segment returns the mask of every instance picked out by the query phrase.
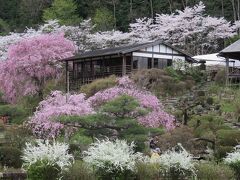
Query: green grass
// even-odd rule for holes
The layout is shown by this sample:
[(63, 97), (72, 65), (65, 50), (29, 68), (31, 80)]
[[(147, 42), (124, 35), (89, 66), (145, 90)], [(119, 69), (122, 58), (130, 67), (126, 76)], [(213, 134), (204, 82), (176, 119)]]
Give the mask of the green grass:
[(224, 112), (228, 113), (235, 112), (236, 108), (235, 110), (235, 106), (233, 102), (222, 102), (221, 105), (221, 110)]

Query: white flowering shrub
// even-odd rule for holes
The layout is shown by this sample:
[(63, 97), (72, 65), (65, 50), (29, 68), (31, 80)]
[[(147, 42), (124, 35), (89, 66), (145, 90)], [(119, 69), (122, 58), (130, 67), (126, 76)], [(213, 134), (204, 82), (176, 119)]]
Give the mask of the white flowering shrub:
[(89, 147), (88, 151), (83, 152), (84, 156), (83, 160), (86, 162), (90, 165), (96, 168), (98, 172), (101, 176), (115, 176), (113, 175), (120, 176), (127, 172), (132, 172), (135, 170), (136, 162), (137, 161), (142, 159), (143, 157), (141, 153), (135, 153), (134, 150), (134, 145), (133, 141), (129, 146), (125, 140), (119, 140), (111, 141), (108, 139), (105, 140), (98, 140)]
[(74, 159), (72, 155), (68, 153), (69, 146), (65, 143), (62, 143), (54, 141), (51, 144), (47, 139), (46, 141), (40, 140), (36, 140), (36, 143), (26, 143), (26, 146), (24, 150), (23, 149), (23, 154), (22, 159), (24, 163), (23, 166), (28, 172), (29, 179), (47, 179), (55, 177), (58, 178), (58, 177), (63, 170), (67, 170), (68, 167), (73, 163)]
[(179, 145), (180, 149), (181, 150), (175, 151), (175, 149), (169, 150), (163, 153), (158, 159), (154, 159), (154, 161), (150, 160), (150, 163), (153, 163), (160, 164), (160, 166), (165, 175), (166, 174), (167, 174), (174, 178), (177, 178), (181, 176), (195, 175), (195, 169), (194, 165), (193, 156), (186, 151), (182, 146), (179, 142), (178, 147)]
[(226, 157), (223, 159), (224, 163), (229, 165), (235, 172), (235, 174), (237, 177), (235, 178), (240, 179), (240, 147), (238, 144), (234, 149), (234, 151), (230, 153), (228, 153)]

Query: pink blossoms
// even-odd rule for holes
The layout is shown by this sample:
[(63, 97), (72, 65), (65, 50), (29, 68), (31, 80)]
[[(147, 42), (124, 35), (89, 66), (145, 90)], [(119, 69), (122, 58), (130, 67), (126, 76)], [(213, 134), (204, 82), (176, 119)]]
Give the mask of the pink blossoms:
[(173, 129), (175, 120), (173, 116), (165, 112), (163, 106), (160, 102), (156, 96), (147, 91), (141, 90), (138, 88), (136, 86), (126, 75), (125, 77), (119, 78), (117, 86), (101, 91), (97, 93), (93, 96), (88, 99), (93, 107), (97, 107), (108, 101), (113, 99), (121, 95), (125, 94), (133, 97), (137, 99), (142, 107), (145, 108), (150, 109), (150, 111), (146, 116), (140, 117), (138, 119), (139, 123), (149, 127), (158, 127), (162, 125), (168, 129)]
[(7, 102), (14, 103), (18, 100), (18, 97), (29, 95), (41, 94), (42, 89), (44, 86), (45, 81), (51, 78), (57, 78), (62, 72), (62, 66), (59, 60), (72, 56), (74, 55), (75, 49), (74, 43), (66, 39), (65, 39), (63, 34), (48, 34), (44, 35), (41, 35), (27, 39), (21, 41), (15, 45), (11, 45), (8, 50), (7, 60), (0, 62), (0, 90), (4, 92), (4, 97)]
[(40, 103), (38, 108), (33, 117), (30, 118), (29, 124), (33, 130), (33, 133), (38, 136), (44, 138), (49, 138), (56, 137), (60, 133), (64, 126), (60, 123), (56, 121), (59, 116), (64, 115), (74, 115), (81, 116), (91, 114), (98, 111), (98, 108), (105, 103), (117, 97), (125, 94), (131, 96), (135, 98), (139, 101), (141, 107), (151, 110), (147, 115), (139, 117), (137, 121), (141, 124), (148, 127), (158, 127), (162, 125), (169, 130), (174, 128), (174, 122), (175, 120), (173, 116), (165, 112), (162, 105), (159, 101), (157, 97), (153, 95), (149, 92), (138, 89), (131, 80), (127, 77), (123, 77), (118, 80), (118, 84), (114, 87), (98, 92), (93, 96), (86, 100), (84, 94), (66, 95), (59, 91), (55, 91), (48, 97)]
[(76, 115), (80, 116), (89, 114), (93, 113), (93, 109), (91, 108), (89, 103), (85, 100), (85, 95), (83, 94), (66, 95), (59, 91), (54, 91), (53, 93), (44, 100), (40, 103), (33, 117), (32, 116), (29, 122), (28, 122), (33, 131), (34, 134), (40, 137), (45, 138), (52, 138), (57, 136), (63, 128), (64, 126), (60, 123), (55, 121), (59, 116), (64, 115)]

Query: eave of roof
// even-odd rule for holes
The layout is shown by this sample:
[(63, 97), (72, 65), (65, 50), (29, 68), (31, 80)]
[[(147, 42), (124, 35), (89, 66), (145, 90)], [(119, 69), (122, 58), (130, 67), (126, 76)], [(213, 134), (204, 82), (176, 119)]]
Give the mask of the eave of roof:
[(75, 56), (65, 59), (62, 60), (65, 61), (70, 61), (80, 59), (91, 58), (104, 56), (117, 55), (122, 55), (130, 53), (137, 50), (147, 48), (145, 47), (153, 46), (159, 44), (163, 44), (181, 53), (187, 57), (188, 61), (195, 62), (195, 61), (192, 57), (191, 59), (191, 55), (161, 40), (159, 40), (157, 41), (144, 43), (142, 44), (137, 44), (124, 46), (113, 48), (102, 49), (98, 50), (90, 51), (80, 54), (76, 54)]
[(229, 58), (233, 59), (240, 60), (240, 40), (237, 41), (224, 49), (223, 50), (219, 52), (218, 56), (225, 57), (225, 58)]

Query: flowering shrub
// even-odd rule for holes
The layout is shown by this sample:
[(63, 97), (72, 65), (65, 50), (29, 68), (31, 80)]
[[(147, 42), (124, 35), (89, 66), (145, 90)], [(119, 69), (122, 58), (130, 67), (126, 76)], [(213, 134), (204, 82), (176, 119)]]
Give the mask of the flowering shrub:
[(163, 106), (160, 102), (156, 96), (147, 91), (141, 90), (138, 88), (136, 86), (126, 75), (125, 77), (119, 78), (118, 81), (118, 85), (103, 91), (100, 91), (93, 96), (88, 99), (88, 100), (94, 108), (97, 108), (104, 103), (117, 97), (125, 94), (131, 96), (135, 98), (139, 101), (141, 107), (146, 108), (151, 110), (151, 112), (144, 116), (138, 118), (138, 121), (142, 124), (146, 126), (153, 127), (157, 127), (161, 125), (163, 125), (168, 129), (173, 129), (174, 127), (174, 117), (163, 110)]
[(71, 95), (65, 94), (59, 91), (54, 91), (53, 93), (44, 100), (40, 103), (33, 117), (31, 117), (29, 123), (28, 121), (28, 125), (32, 128), (33, 133), (39, 137), (46, 138), (56, 137), (61, 131), (62, 127), (64, 126), (60, 123), (53, 120), (55, 119), (61, 115), (84, 115), (93, 113), (93, 110), (90, 105), (85, 99), (85, 95), (83, 94), (75, 94)]
[(116, 140), (112, 142), (113, 141), (105, 140), (97, 140), (97, 142), (93, 143), (88, 150), (89, 151), (84, 151), (84, 156), (83, 160), (93, 166), (97, 169), (99, 173), (112, 174), (121, 174), (127, 171), (134, 171), (135, 169), (136, 161), (142, 159), (142, 154), (138, 153), (134, 153), (134, 143), (131, 143), (129, 146), (125, 140)]
[(18, 97), (29, 95), (37, 94), (41, 95), (44, 84), (46, 79), (53, 78), (58, 78), (62, 71), (62, 66), (59, 60), (72, 56), (74, 55), (75, 49), (74, 43), (66, 39), (65, 39), (63, 34), (53, 34), (51, 35), (41, 35), (27, 39), (24, 39), (16, 44), (12, 45), (8, 48), (7, 61), (0, 61), (0, 88), (3, 92), (5, 100), (11, 103), (15, 103), (18, 99)]
[(24, 150), (23, 149), (23, 154), (22, 158), (24, 162), (23, 166), (27, 169), (29, 176), (30, 174), (30, 179), (46, 177), (50, 174), (48, 174), (50, 172), (56, 175), (56, 174), (60, 173), (64, 170), (65, 170), (71, 165), (74, 160), (73, 155), (69, 154), (68, 153), (69, 146), (67, 144), (63, 143), (56, 142), (50, 143), (47, 139), (45, 142), (41, 140), (37, 140), (35, 144), (30, 143), (26, 143), (26, 146)]
[(193, 161), (193, 156), (186, 151), (182, 146), (183, 145), (179, 144), (177, 145), (183, 150), (178, 151), (178, 152), (173, 149), (174, 150), (169, 150), (162, 154), (158, 159), (154, 159), (154, 162), (152, 160), (152, 163), (158, 163), (160, 164), (164, 172), (169, 174), (173, 177), (178, 177), (182, 175), (193, 174), (195, 174), (195, 169)]
[(233, 152), (226, 154), (228, 155), (224, 158), (224, 162), (227, 164), (234, 170), (238, 180), (240, 177), (240, 147), (239, 145), (235, 147)]

